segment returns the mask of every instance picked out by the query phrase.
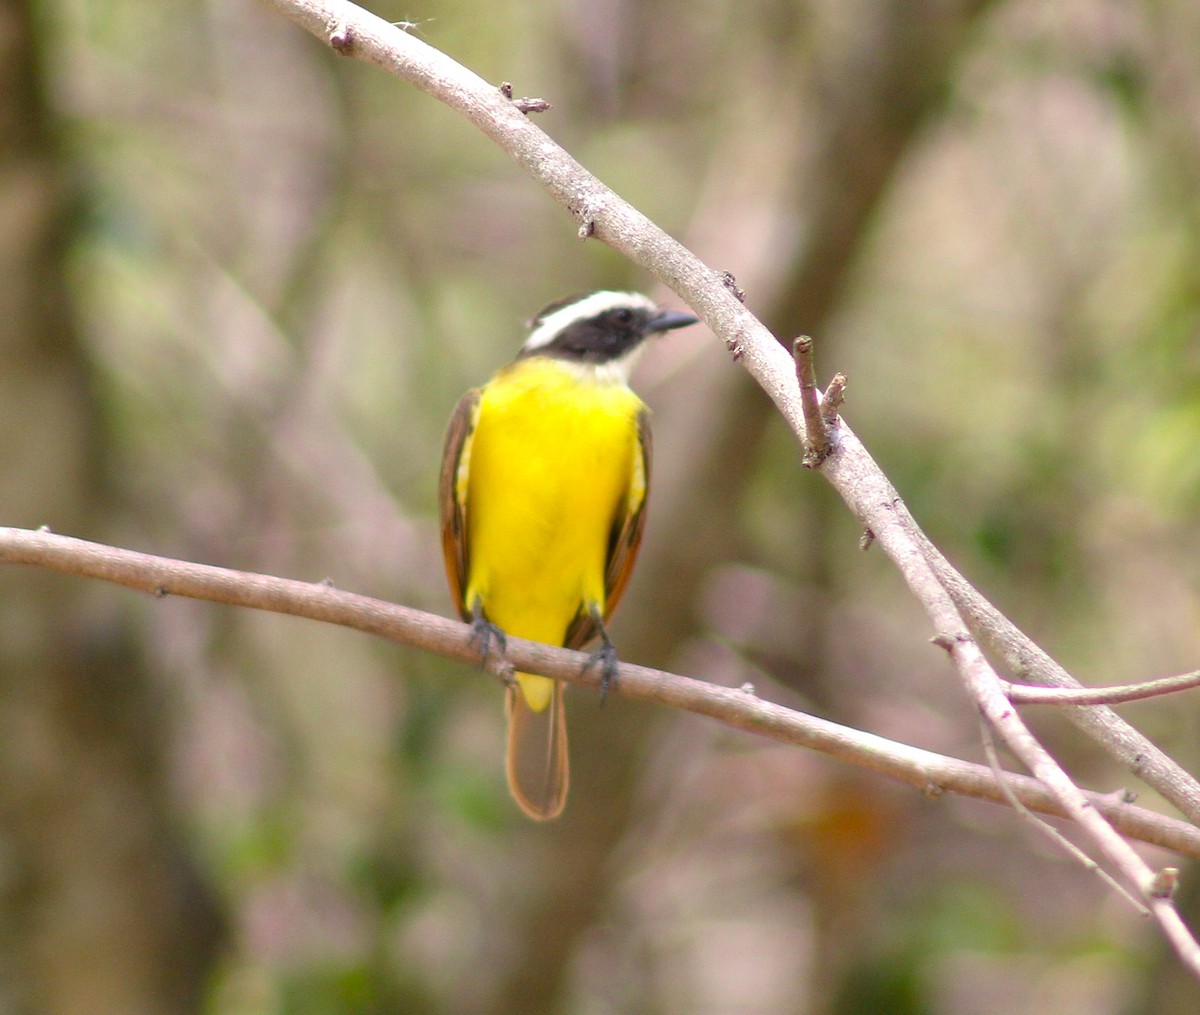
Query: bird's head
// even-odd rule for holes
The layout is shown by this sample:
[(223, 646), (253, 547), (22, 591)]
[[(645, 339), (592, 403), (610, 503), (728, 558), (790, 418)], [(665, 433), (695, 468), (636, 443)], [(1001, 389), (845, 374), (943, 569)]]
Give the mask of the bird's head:
[(687, 313), (660, 310), (649, 298), (639, 293), (602, 291), (573, 296), (551, 303), (530, 321), (530, 333), (517, 357), (546, 356), (597, 368), (611, 368), (622, 380), (626, 378), (645, 340), (652, 335), (697, 323), (699, 318)]

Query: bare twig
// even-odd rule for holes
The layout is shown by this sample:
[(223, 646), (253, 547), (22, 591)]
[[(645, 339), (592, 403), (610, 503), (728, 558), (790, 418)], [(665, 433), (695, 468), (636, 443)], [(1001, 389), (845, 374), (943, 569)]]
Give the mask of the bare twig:
[(1080, 706), (1109, 705), (1148, 699), (1200, 687), (1200, 670), (1194, 672), (1156, 679), (1140, 683), (1102, 687), (1063, 688), (1004, 683), (1005, 693), (1014, 704), (1040, 704)]
[(813, 358), (813, 339), (808, 336), (802, 336), (793, 341), (793, 358), (795, 362), (805, 423), (803, 466), (812, 470), (820, 466), (830, 452), (830, 442), (829, 425), (822, 411), (821, 399), (817, 391)]
[[(470, 625), (337, 589), (327, 581), (310, 583), (204, 565), (108, 546), (48, 532), (0, 527), (0, 564), (36, 566), (68, 574), (105, 580), (161, 598), (176, 596), (269, 611), (340, 625), (477, 666), (480, 658)], [(1009, 772), (1002, 787), (987, 767), (939, 755), (788, 709), (755, 697), (753, 690), (721, 687), (666, 672), (622, 663), (611, 691), (711, 717), (737, 728), (821, 752), (915, 786), (931, 796), (949, 792), (998, 803), (1007, 802), (1009, 792), (1032, 810), (1065, 818), (1064, 809), (1039, 781)], [(1200, 859), (1200, 829), (1105, 794), (1088, 794), (1089, 801), (1125, 835)], [(587, 655), (509, 636), (506, 643), (507, 664), (497, 659), (491, 669), (499, 674), (511, 663), (526, 671), (596, 687), (600, 677), (582, 667)]]

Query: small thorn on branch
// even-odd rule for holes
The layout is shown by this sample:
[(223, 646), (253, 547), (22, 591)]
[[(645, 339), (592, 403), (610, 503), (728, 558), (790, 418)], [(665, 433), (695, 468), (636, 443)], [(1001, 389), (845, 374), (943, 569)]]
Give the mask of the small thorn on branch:
[(793, 342), (793, 356), (801, 392), (801, 401), (805, 422), (805, 452), (802, 463), (805, 468), (815, 469), (827, 458), (831, 451), (829, 423), (822, 412), (821, 400), (816, 387), (813, 357), (813, 339), (808, 336), (801, 336)]
[(349, 24), (340, 23), (329, 36), (329, 44), (334, 51), (343, 56), (351, 55), (355, 45), (353, 29)]
[(512, 83), (503, 81), (499, 88), (502, 95), (511, 102), (521, 112), (525, 114), (545, 112), (553, 108), (551, 103), (544, 99), (531, 97), (514, 97)]
[(951, 634), (940, 633), (933, 636), (929, 639), (932, 644), (944, 650), (949, 653), (953, 651), (957, 645), (970, 643), (972, 639), (965, 633)]

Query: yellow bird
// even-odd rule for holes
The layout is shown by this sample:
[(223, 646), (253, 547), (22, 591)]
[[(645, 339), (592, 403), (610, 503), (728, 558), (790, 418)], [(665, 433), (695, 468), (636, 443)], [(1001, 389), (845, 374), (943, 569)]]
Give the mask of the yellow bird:
[[(504, 634), (578, 649), (598, 635), (603, 644), (588, 663), (602, 666), (602, 694), (616, 670), (616, 654), (604, 626), (626, 587), (641, 540), (650, 475), (648, 409), (627, 385), (630, 370), (647, 337), (698, 322), (692, 315), (660, 309), (642, 294), (604, 291), (560, 300), (539, 312), (516, 359), (482, 387), (466, 392), (449, 422), (440, 479), (439, 499), (443, 549), (451, 591), (461, 616), (473, 624), (483, 657), (493, 637), (503, 646)], [(508, 720), (507, 775), (512, 797), (529, 816), (543, 821), (561, 814), (568, 790), (569, 770), (562, 683), (520, 672), (505, 696)]]

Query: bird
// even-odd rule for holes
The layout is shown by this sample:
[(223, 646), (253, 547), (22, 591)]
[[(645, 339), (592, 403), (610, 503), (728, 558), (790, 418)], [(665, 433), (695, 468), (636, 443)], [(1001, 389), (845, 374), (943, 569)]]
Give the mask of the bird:
[[(578, 649), (599, 637), (602, 646), (590, 656), (586, 667), (600, 667), (602, 696), (616, 675), (617, 656), (606, 626), (626, 587), (643, 537), (651, 462), (649, 410), (628, 384), (631, 368), (650, 337), (699, 322), (689, 313), (660, 309), (648, 296), (633, 292), (601, 291), (570, 296), (549, 304), (530, 321), (528, 334), (515, 359), (459, 400), (448, 425), (439, 482), (439, 508), (443, 554), (451, 593), (461, 619), (470, 623), (482, 663), (495, 642), (503, 652), (506, 635)], [(555, 819), (564, 809), (570, 781), (563, 682), (519, 672), (506, 688), (506, 774), (510, 792), (522, 811), (535, 820)]]

